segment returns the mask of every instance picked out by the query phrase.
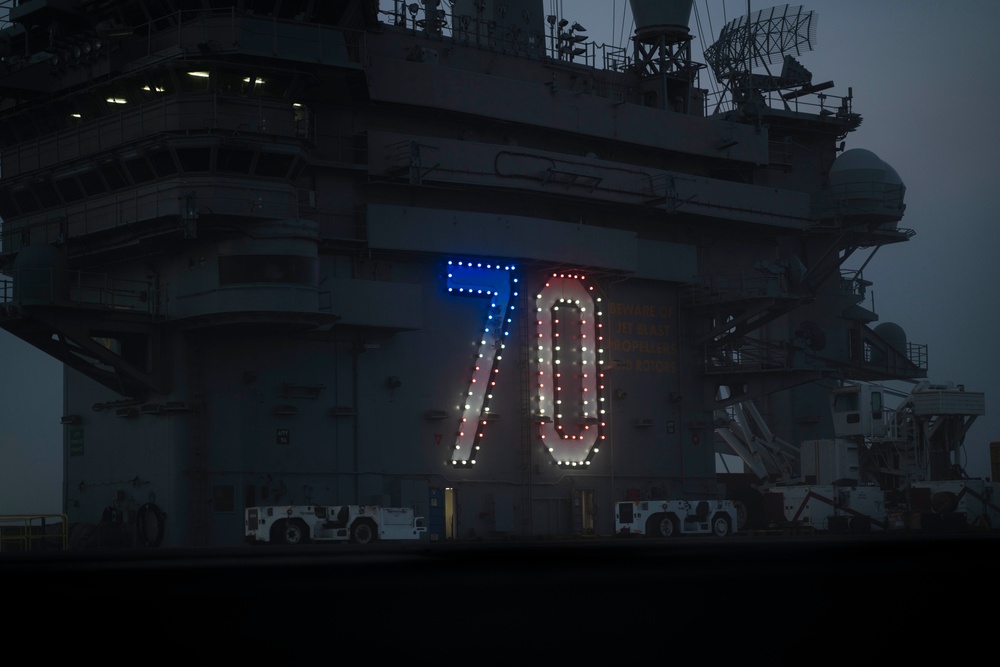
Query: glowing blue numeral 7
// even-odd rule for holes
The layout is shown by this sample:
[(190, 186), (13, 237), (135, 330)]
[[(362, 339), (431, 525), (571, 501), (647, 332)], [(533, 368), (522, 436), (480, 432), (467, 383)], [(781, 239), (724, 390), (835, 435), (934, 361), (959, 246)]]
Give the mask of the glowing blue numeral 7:
[(475, 464), (475, 459), (489, 416), (489, 403), (492, 398), (505, 338), (508, 334), (507, 325), (513, 320), (509, 314), (515, 308), (513, 303), (518, 294), (515, 290), (518, 280), (513, 274), (514, 266), (487, 262), (448, 261), (447, 289), (452, 294), (490, 298), (485, 327), (479, 341), (478, 353), (475, 360), (468, 390), (463, 404), (459, 406), (461, 415), (451, 460), (452, 464), (458, 466), (470, 466)]

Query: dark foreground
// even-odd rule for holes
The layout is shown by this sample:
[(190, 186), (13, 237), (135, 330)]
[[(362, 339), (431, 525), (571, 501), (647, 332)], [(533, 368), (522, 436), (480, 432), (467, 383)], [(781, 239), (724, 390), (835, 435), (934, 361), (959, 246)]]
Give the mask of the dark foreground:
[(935, 661), (996, 655), (1000, 623), (1000, 536), (993, 533), (935, 537), (778, 537), (684, 538), (666, 541), (601, 539), (564, 541), (356, 546), (251, 547), (229, 550), (158, 550), (110, 553), (64, 552), (1, 555), (7, 644), (26, 642), (42, 659), (123, 659), (132, 664), (230, 664), (238, 660), (264, 665), (418, 662), (531, 665), (541, 662), (590, 664), (655, 663), (826, 665), (841, 659), (859, 665), (917, 659)]

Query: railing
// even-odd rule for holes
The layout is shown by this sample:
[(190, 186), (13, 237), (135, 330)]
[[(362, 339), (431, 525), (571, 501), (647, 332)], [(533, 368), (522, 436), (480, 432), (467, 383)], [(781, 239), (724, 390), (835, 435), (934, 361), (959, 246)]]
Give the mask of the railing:
[(754, 298), (788, 296), (786, 280), (783, 274), (758, 269), (755, 273), (748, 273), (743, 271), (725, 274), (716, 274), (709, 277), (704, 277), (697, 283), (685, 287), (682, 297), (685, 304), (696, 305), (714, 303), (724, 303)]
[[(68, 549), (68, 517), (64, 514), (16, 514), (14, 515), (0, 515), (0, 551), (31, 551), (37, 547), (41, 549), (55, 547), (62, 550)], [(55, 524), (59, 524), (55, 530), (50, 530)]]
[(928, 348), (927, 344), (920, 344), (907, 342), (907, 348), (906, 355), (908, 360), (921, 370), (928, 370)]
[(706, 349), (705, 374), (723, 374), (735, 372), (745, 372), (783, 370), (790, 367), (788, 346), (782, 343), (766, 341), (745, 337), (740, 340), (738, 349), (732, 346), (710, 346)]
[(20, 231), (30, 229), (30, 243), (35, 244), (55, 243), (143, 221), (174, 218), (180, 230), (184, 224), (195, 226), (198, 216), (203, 213), (243, 216), (255, 219), (280, 219), (316, 216), (308, 213), (308, 194), (301, 204), (299, 191), (281, 182), (267, 183), (236, 175), (212, 174), (189, 175), (185, 180), (177, 176), (164, 181), (138, 186), (130, 190), (89, 197), (82, 202), (66, 205), (63, 209), (43, 211), (7, 221), (3, 229), (3, 254), (14, 254), (23, 246)]
[(309, 62), (343, 62), (362, 63), (364, 58), (363, 32), (346, 30), (328, 25), (303, 23), (299, 21), (240, 11), (235, 7), (227, 7), (214, 10), (180, 10), (145, 24), (129, 26), (132, 33), (146, 37), (146, 59), (170, 59), (178, 49), (215, 53), (245, 49), (266, 51), (268, 56), (301, 58)]
[[(72, 122), (68, 112), (63, 123), (67, 126), (51, 133), (40, 133), (34, 124), (40, 122), (38, 117), (21, 116), (7, 122), (15, 124), (6, 130), (13, 136), (24, 135), (24, 139), (4, 149), (4, 179), (10, 179), (45, 168), (54, 168), (134, 143), (169, 139), (178, 140), (210, 137), (239, 142), (244, 135), (263, 136), (290, 149), (300, 148), (310, 130), (309, 109), (294, 107), (292, 103), (271, 99), (249, 99), (234, 95), (188, 92), (179, 95), (137, 103), (124, 110), (108, 111), (85, 120)], [(74, 175), (56, 172), (55, 180)], [(41, 138), (29, 139), (25, 137), (40, 134)], [(302, 115), (302, 120), (296, 121), (296, 111)], [(253, 126), (247, 123), (252, 118)]]
[(157, 299), (150, 282), (113, 278), (106, 274), (50, 268), (13, 269), (12, 279), (0, 278), (0, 304), (37, 305), (43, 304), (60, 305), (69, 305), (119, 311), (128, 311), (154, 315), (157, 311)]
[[(145, 54), (137, 54), (135, 62), (152, 66), (158, 63), (180, 59), (190, 60), (230, 53), (246, 57), (256, 55), (295, 61), (361, 68), (367, 53), (364, 31), (343, 29), (334, 26), (281, 19), (240, 11), (232, 7), (213, 11), (179, 11), (147, 24), (128, 26), (126, 31), (131, 37), (131, 49), (145, 41)], [(19, 133), (16, 128), (6, 128), (7, 143), (24, 143), (34, 136), (50, 134), (52, 121), (70, 120), (70, 111), (82, 113), (82, 122), (92, 121), (97, 115), (121, 119), (115, 107), (121, 104), (131, 108), (159, 94), (175, 95), (176, 91), (166, 90), (159, 85), (192, 85), (187, 78), (179, 82), (158, 72), (149, 72), (150, 79), (142, 81), (140, 72), (132, 72), (124, 79), (136, 82), (134, 87), (122, 87), (120, 77), (112, 81), (98, 76), (91, 90), (74, 90), (72, 109), (61, 99), (34, 108), (28, 121), (31, 126)], [(262, 106), (259, 120), (267, 113), (267, 127), (254, 128), (262, 133), (307, 136), (311, 130), (308, 122), (301, 122), (291, 131), (283, 128), (293, 122), (292, 102), (285, 99), (287, 92), (272, 82), (238, 94), (222, 85), (221, 80), (211, 83), (232, 104), (240, 98)], [(97, 46), (85, 58), (53, 57), (48, 60), (54, 74), (65, 68), (90, 67), (108, 57), (109, 45)], [(227, 130), (225, 111), (217, 111), (222, 122), (211, 126)], [(200, 114), (189, 122), (198, 127), (210, 121)], [(144, 128), (144, 137), (159, 131), (153, 118), (148, 120), (154, 127)], [(106, 123), (98, 136), (111, 136), (115, 128)], [(231, 70), (248, 70), (249, 65), (233, 63), (227, 67)], [(32, 62), (27, 51), (19, 60), (24, 63)], [(62, 147), (74, 146), (71, 142), (60, 141)], [(105, 98), (115, 100), (116, 104), (105, 104)], [(204, 87), (208, 89), (210, 80), (204, 77)], [(279, 124), (284, 127), (277, 132), (272, 128)], [(92, 94), (99, 89), (102, 95)]]
[[(762, 91), (752, 91), (759, 94), (765, 106), (770, 109), (778, 109), (818, 115), (825, 117), (834, 117), (844, 120), (849, 120), (853, 115), (852, 109), (853, 92), (846, 96), (840, 96), (827, 93), (816, 93), (808, 94), (789, 100), (783, 99), (781, 90), (775, 91)], [(731, 99), (731, 91), (725, 89), (709, 92), (705, 99), (706, 113), (710, 114), (725, 110), (729, 107), (734, 106)], [(726, 100), (728, 94), (730, 98), (729, 105)]]
[[(367, 57), (364, 32), (317, 24), (308, 26), (299, 21), (241, 12), (231, 7), (214, 10), (182, 10), (146, 24), (129, 26), (131, 34), (145, 36), (148, 65), (155, 60), (168, 60), (186, 52), (224, 53), (267, 48), (267, 56), (299, 58), (313, 62), (348, 62), (362, 65)], [(554, 62), (562, 62), (611, 71), (628, 71), (636, 64), (625, 47), (586, 41), (567, 41), (561, 38), (561, 30), (552, 24), (545, 25), (541, 31), (528, 29), (520, 15), (513, 15), (501, 20), (447, 14), (439, 21), (429, 20), (423, 11), (409, 11), (419, 5), (401, 0), (380, 0), (379, 17), (389, 25), (398, 26), (429, 37), (511, 53), (523, 52), (530, 57), (542, 55)], [(827, 116), (850, 114), (851, 96), (842, 97), (825, 93), (782, 99), (780, 91), (764, 91), (766, 105), (772, 108), (789, 108)], [(703, 114), (708, 114), (722, 106), (721, 101), (728, 91), (723, 89), (705, 96)], [(0, 0), (0, 27), (4, 27), (6, 17), (15, 0)]]
[[(566, 34), (565, 29), (557, 27), (554, 22), (545, 24), (541, 31), (531, 30), (521, 14), (513, 12), (504, 18), (495, 18), (492, 11), (481, 16), (463, 15), (445, 12), (438, 18), (429, 15), (416, 4), (400, 0), (380, 0), (379, 15), (385, 23), (428, 36), (444, 39), (467, 46), (537, 56), (543, 54), (552, 60), (595, 67), (601, 66), (607, 70), (627, 70), (633, 62), (624, 48), (590, 41), (578, 41), (560, 38)], [(575, 34), (585, 37), (585, 31), (577, 30)]]
[(829, 189), (823, 191), (817, 199), (817, 215), (824, 218), (836, 217), (843, 218), (848, 222), (854, 217), (865, 219), (870, 216), (882, 216), (891, 226), (904, 216), (905, 208), (904, 201), (905, 185), (888, 183), (875, 179), (840, 181), (831, 185)]

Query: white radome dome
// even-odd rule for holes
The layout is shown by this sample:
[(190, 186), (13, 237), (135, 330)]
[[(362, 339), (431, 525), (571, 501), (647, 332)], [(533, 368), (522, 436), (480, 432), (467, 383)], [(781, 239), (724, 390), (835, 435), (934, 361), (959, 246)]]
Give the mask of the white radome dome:
[(871, 151), (864, 149), (852, 149), (844, 152), (835, 160), (829, 171), (830, 186), (836, 204), (843, 215), (864, 217), (873, 216), (889, 218), (897, 221), (903, 216), (905, 186), (897, 171)]

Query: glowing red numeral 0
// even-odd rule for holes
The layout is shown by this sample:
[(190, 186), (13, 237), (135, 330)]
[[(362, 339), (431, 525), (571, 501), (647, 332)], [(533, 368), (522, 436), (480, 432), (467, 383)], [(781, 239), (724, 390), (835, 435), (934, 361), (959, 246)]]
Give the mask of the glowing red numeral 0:
[(553, 274), (536, 298), (537, 332), (535, 405), (540, 437), (549, 453), (561, 467), (588, 466), (604, 438), (605, 416), (604, 400), (603, 341), (600, 306), (601, 299), (593, 296), (593, 287), (586, 286), (583, 274)]

